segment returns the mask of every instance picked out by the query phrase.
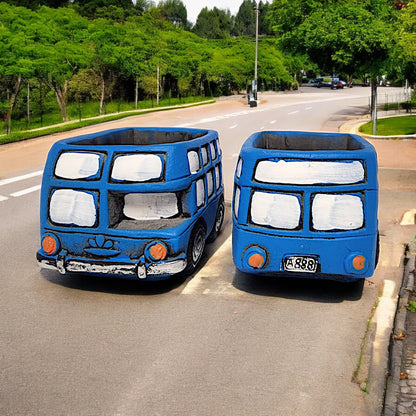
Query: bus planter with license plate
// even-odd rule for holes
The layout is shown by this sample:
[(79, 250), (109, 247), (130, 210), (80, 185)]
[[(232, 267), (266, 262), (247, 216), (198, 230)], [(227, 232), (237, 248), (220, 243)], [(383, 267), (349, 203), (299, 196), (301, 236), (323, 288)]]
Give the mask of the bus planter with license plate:
[(242, 146), (235, 172), (233, 203), (233, 260), (239, 270), (253, 274), (278, 274), (293, 276), (313, 277), (346, 281), (357, 280), (372, 276), (377, 263), (379, 250), (377, 210), (378, 206), (377, 162), (376, 153), (372, 145), (358, 135), (335, 133), (316, 133), (289, 131), (265, 131), (252, 134)]

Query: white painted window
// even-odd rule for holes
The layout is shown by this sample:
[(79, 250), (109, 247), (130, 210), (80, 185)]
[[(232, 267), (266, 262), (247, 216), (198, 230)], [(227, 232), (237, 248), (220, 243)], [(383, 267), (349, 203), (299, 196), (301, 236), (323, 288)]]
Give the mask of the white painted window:
[(195, 150), (188, 151), (188, 155), (187, 153), (188, 159), (189, 167), (191, 174), (197, 173), (200, 169), (201, 168), (199, 156), (198, 152), (196, 150)]
[(144, 182), (154, 179), (158, 179), (162, 177), (163, 164), (160, 156), (153, 154), (130, 154), (128, 155), (120, 155), (115, 158), (111, 176), (112, 179), (121, 181)]
[(211, 156), (212, 160), (215, 160), (217, 158), (217, 154), (215, 146), (215, 142), (210, 142), (209, 147), (210, 145)]
[(239, 178), (240, 178), (242, 172), (243, 162), (242, 158), (239, 158), (236, 169), (236, 177)]
[(62, 178), (69, 179), (83, 179), (95, 176), (99, 172), (100, 166), (100, 157), (98, 154), (77, 152), (65, 152), (60, 155), (55, 166), (55, 175)]
[(316, 194), (312, 203), (312, 218), (313, 228), (320, 231), (339, 230), (352, 230), (361, 228), (363, 226), (364, 218), (363, 206), (362, 199), (358, 196), (354, 195), (342, 194), (337, 195), (333, 194)]
[(179, 213), (178, 208), (178, 201), (175, 193), (131, 193), (124, 196), (124, 207), (123, 212), (126, 217), (136, 220), (154, 220), (173, 217)]
[(269, 183), (296, 184), (302, 184), (306, 185), (323, 183), (324, 184), (348, 184), (357, 183), (363, 181), (365, 177), (365, 173), (363, 165), (360, 161), (344, 161), (340, 162), (328, 161), (289, 161), (283, 160), (275, 161), (265, 160), (258, 163), (255, 173), (255, 179), (262, 182)]
[(217, 191), (221, 186), (221, 178), (220, 165), (216, 165), (215, 168), (215, 177)]
[(300, 200), (297, 196), (284, 194), (270, 193), (257, 191), (253, 193), (251, 203), (251, 219), (254, 224), (263, 225), (281, 229), (294, 229), (298, 227), (300, 222), (301, 210)]
[(93, 195), (87, 192), (71, 190), (72, 189), (61, 189), (54, 192), (51, 197), (49, 207), (49, 215), (51, 220), (55, 223), (69, 225), (73, 224), (78, 226), (91, 227), (96, 223), (96, 208)]
[(235, 218), (238, 219), (238, 215), (240, 200), (240, 189), (237, 185), (235, 188), (233, 205)]
[(201, 149), (202, 161), (204, 166), (208, 164), (209, 163), (209, 159), (208, 148), (207, 146), (203, 146)]
[(207, 192), (209, 198), (214, 192), (214, 181), (213, 170), (211, 170), (207, 172)]
[(196, 181), (196, 197), (197, 207), (201, 207), (205, 202), (205, 186), (204, 181), (202, 178)]

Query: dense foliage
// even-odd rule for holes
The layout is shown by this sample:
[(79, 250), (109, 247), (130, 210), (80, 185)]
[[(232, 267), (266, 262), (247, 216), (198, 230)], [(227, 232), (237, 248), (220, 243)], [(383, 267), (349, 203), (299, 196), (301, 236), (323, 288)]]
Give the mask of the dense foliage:
[(275, 0), (271, 3), (252, 0), (243, 0), (235, 17), (227, 10), (202, 8), (194, 27), (187, 19), (187, 11), (181, 0), (162, 0), (158, 4), (145, 0), (71, 0), (10, 0), (0, 2), (0, 111), (6, 115), (6, 131), (10, 131), (12, 119), (22, 119), (36, 113), (41, 119), (53, 110), (54, 101), (58, 107), (63, 121), (68, 120), (68, 104), (77, 103), (81, 117), (81, 103), (97, 101), (99, 114), (104, 114), (109, 103), (115, 101), (134, 103), (136, 108), (141, 100), (163, 97), (216, 96), (246, 90), (253, 78), (255, 45), (254, 40), (256, 15), (258, 11), (259, 47), (258, 88), (277, 90), (292, 88), (302, 74), (321, 75), (328, 73), (352, 77), (368, 76), (373, 78), (392, 73), (398, 78), (415, 82), (416, 56), (415, 0), (399, 4), (391, 0)]

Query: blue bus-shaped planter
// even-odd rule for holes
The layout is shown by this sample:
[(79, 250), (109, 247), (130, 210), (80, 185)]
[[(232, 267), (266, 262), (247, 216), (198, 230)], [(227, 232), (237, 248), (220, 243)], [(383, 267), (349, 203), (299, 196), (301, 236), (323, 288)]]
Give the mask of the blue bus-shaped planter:
[(224, 204), (221, 162), (222, 156), (217, 132), (212, 130), (165, 128), (127, 128), (106, 131), (62, 140), (55, 143), (49, 152), (43, 176), (40, 213), (41, 247), (36, 256), (40, 267), (56, 269), (60, 272), (82, 272), (117, 275), (121, 277), (154, 280), (160, 280), (183, 271), (190, 272), (194, 269), (202, 256), (206, 241), (214, 240), (221, 228), (224, 215)]
[(378, 201), (377, 162), (376, 152), (372, 145), (357, 135), (332, 133), (320, 133), (272, 131), (254, 133), (243, 144), (236, 169), (233, 202), (233, 257), (236, 267), (243, 272), (258, 274), (282, 274), (290, 276), (313, 277), (341, 280), (358, 280), (372, 275), (378, 259), (378, 222), (377, 217)]

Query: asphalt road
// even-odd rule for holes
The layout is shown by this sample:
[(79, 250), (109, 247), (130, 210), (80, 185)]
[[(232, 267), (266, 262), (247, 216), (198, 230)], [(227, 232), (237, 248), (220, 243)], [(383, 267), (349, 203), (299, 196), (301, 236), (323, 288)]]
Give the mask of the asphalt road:
[[(215, 415), (280, 416), (378, 415), (382, 405), (382, 384), (387, 363), (387, 347), (402, 270), (403, 245), (416, 233), (415, 225), (399, 226), (403, 213), (416, 205), (415, 143), (373, 141), (379, 154), (381, 258), (376, 274), (361, 285), (298, 279), (258, 278), (235, 271), (231, 258), (231, 216), (228, 207), (223, 230), (216, 242), (208, 246), (201, 265), (192, 277), (157, 283), (132, 282), (77, 275), (69, 276), (38, 268), (34, 257), (39, 245), (39, 188), (41, 170), (51, 143), (75, 133), (64, 133), (0, 147), (0, 275), (1, 282), (0, 323), (0, 415), (52, 415), (193, 416)], [(226, 200), (231, 201), (233, 172), (241, 144), (252, 132), (262, 130), (300, 130), (337, 131), (341, 124), (366, 112), (369, 89), (361, 88), (336, 91), (311, 89), (291, 94), (263, 95), (258, 108), (249, 108), (243, 100), (225, 100), (212, 105), (140, 116), (78, 130), (76, 134), (125, 126), (181, 126), (213, 128), (219, 131), (223, 153)], [(358, 377), (353, 376), (360, 360), (362, 342), (369, 328), (368, 321), (378, 298), (379, 302), (370, 326), (373, 337), (371, 366), (364, 362)], [(367, 379), (369, 393), (364, 393), (358, 385)]]

